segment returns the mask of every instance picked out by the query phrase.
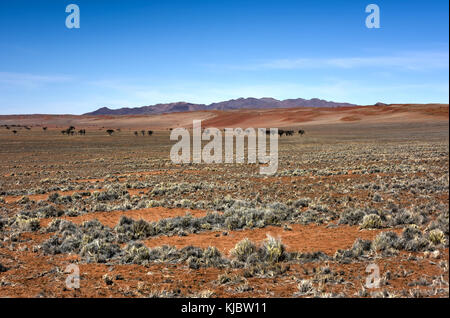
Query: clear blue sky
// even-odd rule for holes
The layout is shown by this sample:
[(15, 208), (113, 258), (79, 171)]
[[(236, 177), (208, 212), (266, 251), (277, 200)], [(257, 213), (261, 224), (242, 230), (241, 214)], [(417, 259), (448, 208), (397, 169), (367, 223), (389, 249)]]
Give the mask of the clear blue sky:
[[(449, 66), (448, 62), (449, 42), (449, 1), (351, 0), (334, 1), (242, 0), (177, 1), (59, 0), (47, 1), (1, 0), (0, 8), (0, 114), (37, 113), (81, 114), (105, 106), (113, 108), (142, 106), (157, 103), (181, 101), (208, 103), (241, 97), (316, 98), (361, 104), (408, 102), (426, 103), (433, 102), (449, 103)], [(370, 2), (380, 6), (381, 29), (367, 29), (365, 8)], [(72, 2), (80, 6), (80, 29), (66, 29), (66, 6)]]

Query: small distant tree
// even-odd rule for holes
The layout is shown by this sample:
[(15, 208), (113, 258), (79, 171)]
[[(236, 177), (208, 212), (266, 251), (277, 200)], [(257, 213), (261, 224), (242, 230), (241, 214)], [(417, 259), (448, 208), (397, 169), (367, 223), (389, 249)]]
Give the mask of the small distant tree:
[(10, 130), (10, 127), (8, 126), (5, 127), (7, 128), (5, 129)]
[(142, 130), (141, 132), (142, 136), (145, 136), (145, 130)]
[(149, 129), (148, 134), (150, 137), (153, 133), (153, 131), (151, 130), (150, 131)]
[(11, 131), (14, 133), (12, 134), (17, 134), (17, 131), (15, 130)]
[(114, 130), (110, 129), (106, 130), (106, 132), (111, 136), (114, 132)]
[(42, 128), (45, 132), (47, 129), (47, 127), (42, 127)]
[(298, 132), (298, 134), (302, 135), (306, 132), (302, 129), (300, 129)]
[(135, 136), (138, 136), (138, 132), (136, 130), (134, 133)]

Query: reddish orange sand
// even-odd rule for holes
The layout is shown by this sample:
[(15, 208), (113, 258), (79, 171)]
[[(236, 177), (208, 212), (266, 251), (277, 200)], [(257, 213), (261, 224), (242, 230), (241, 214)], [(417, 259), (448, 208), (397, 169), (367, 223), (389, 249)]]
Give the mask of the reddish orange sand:
[(363, 106), (328, 108), (313, 108), (309, 107), (278, 109), (243, 109), (227, 111), (202, 111), (139, 116), (86, 116), (64, 115), (14, 115), (0, 116), (0, 124), (41, 125), (47, 126), (51, 129), (64, 127), (71, 125), (88, 129), (96, 129), (100, 127), (110, 127), (130, 129), (138, 129), (151, 127), (155, 130), (167, 130), (174, 127), (191, 127), (194, 119), (202, 120), (202, 126), (223, 128), (228, 127), (294, 127), (299, 124), (302, 126), (332, 124), (336, 124), (349, 122), (368, 123), (428, 122), (433, 121), (448, 121), (449, 111), (449, 104), (398, 104), (385, 106)]

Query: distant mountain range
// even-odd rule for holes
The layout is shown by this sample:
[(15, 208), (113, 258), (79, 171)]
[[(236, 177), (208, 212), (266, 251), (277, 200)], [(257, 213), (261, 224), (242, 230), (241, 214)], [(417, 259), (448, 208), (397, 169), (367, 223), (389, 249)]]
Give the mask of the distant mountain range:
[(85, 115), (147, 115), (180, 112), (196, 111), (203, 110), (222, 110), (247, 109), (287, 108), (306, 107), (333, 107), (356, 106), (356, 105), (348, 103), (341, 103), (323, 100), (315, 98), (309, 100), (300, 98), (294, 99), (279, 100), (272, 98), (240, 98), (206, 105), (204, 104), (196, 104), (185, 102), (181, 102), (162, 104), (130, 108), (111, 109), (107, 107), (100, 108), (95, 111), (84, 114)]

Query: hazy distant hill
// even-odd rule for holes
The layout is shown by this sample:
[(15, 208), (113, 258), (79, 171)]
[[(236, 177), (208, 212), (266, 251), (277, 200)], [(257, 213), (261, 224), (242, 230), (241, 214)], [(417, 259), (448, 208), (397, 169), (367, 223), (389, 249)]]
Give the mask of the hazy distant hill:
[(331, 107), (356, 106), (349, 103), (341, 103), (323, 100), (315, 98), (309, 100), (300, 98), (294, 99), (279, 100), (272, 98), (240, 98), (206, 105), (204, 104), (196, 104), (184, 102), (180, 102), (164, 104), (160, 104), (131, 108), (111, 109), (107, 107), (103, 107), (84, 115), (137, 115), (156, 114), (205, 110), (228, 110), (245, 108), (250, 109), (275, 108), (315, 107)]

